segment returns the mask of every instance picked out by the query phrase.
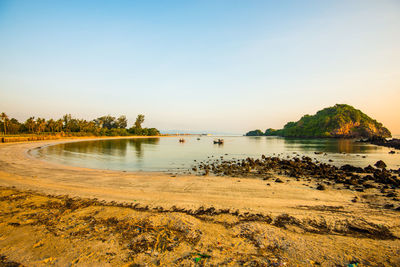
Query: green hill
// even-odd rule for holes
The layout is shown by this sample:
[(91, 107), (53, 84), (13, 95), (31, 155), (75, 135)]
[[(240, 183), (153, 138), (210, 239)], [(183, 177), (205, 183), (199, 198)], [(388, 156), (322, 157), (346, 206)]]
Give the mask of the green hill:
[[(356, 138), (387, 137), (391, 137), (391, 132), (380, 123), (370, 117), (359, 110), (349, 105), (343, 104), (336, 104), (335, 106), (326, 108), (317, 112), (315, 115), (304, 115), (298, 122), (290, 122), (285, 125), (283, 129), (276, 130), (274, 129), (267, 129), (263, 135), (272, 136), (297, 137), (324, 137), (347, 138)], [(256, 135), (257, 131), (251, 131), (245, 135)]]

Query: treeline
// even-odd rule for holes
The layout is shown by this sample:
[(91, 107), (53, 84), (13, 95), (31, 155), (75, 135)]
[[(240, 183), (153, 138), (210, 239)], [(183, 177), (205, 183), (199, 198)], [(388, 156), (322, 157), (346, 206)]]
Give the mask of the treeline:
[(149, 136), (158, 135), (161, 133), (155, 128), (141, 128), (144, 121), (144, 115), (140, 114), (138, 115), (134, 124), (129, 129), (127, 118), (123, 115), (117, 118), (109, 115), (100, 117), (90, 121), (74, 118), (69, 114), (64, 115), (62, 118), (56, 120), (52, 119), (47, 120), (43, 118), (30, 117), (24, 122), (20, 122), (14, 118), (9, 118), (4, 112), (0, 114), (0, 132), (5, 135), (28, 134), (64, 134), (81, 136), (82, 135), (109, 136), (119, 136), (138, 135)]

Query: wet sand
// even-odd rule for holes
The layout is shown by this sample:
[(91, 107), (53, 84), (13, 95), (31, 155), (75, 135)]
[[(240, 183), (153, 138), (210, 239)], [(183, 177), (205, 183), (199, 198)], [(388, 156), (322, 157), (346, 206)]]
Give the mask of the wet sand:
[[(0, 255), (6, 256), (8, 260), (28, 265), (44, 265), (53, 264), (62, 266), (70, 264), (120, 265), (134, 263), (156, 265), (191, 265), (197, 262), (207, 264), (232, 264), (237, 265), (253, 261), (253, 265), (277, 264), (308, 265), (319, 263), (325, 266), (349, 264), (353, 261), (373, 265), (400, 265), (400, 218), (398, 211), (381, 208), (386, 200), (374, 187), (364, 192), (336, 189), (334, 185), (323, 191), (315, 190), (317, 182), (278, 176), (285, 183), (276, 183), (259, 179), (186, 175), (174, 177), (164, 173), (107, 171), (65, 166), (39, 160), (28, 155), (28, 149), (66, 141), (52, 141), (0, 144), (0, 183), (2, 195), (2, 222), (0, 226)], [(133, 234), (136, 225), (141, 223), (145, 231)], [(59, 195), (84, 198), (84, 200), (66, 200)], [(41, 217), (30, 217), (26, 214), (42, 214)], [(51, 202), (59, 202), (61, 206), (51, 206)], [(107, 202), (92, 202), (93, 198)], [(23, 196), (15, 200), (12, 196)], [(38, 241), (44, 244), (34, 246)], [(130, 236), (129, 241), (123, 237)]]

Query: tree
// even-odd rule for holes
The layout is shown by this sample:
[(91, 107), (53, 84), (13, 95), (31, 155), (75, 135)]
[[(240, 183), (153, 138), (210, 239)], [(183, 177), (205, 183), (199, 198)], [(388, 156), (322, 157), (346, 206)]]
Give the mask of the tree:
[(263, 136), (264, 134), (261, 130), (257, 129), (258, 130), (251, 131), (247, 133), (246, 132), (246, 136)]
[(61, 132), (63, 127), (63, 121), (62, 119), (58, 119), (55, 123), (55, 131), (57, 132)]
[(55, 120), (51, 118), (48, 120), (41, 118), (30, 117), (22, 124), (12, 117), (10, 120), (4, 112), (0, 114), (0, 133), (8, 134), (31, 133), (39, 134), (45, 132), (49, 132), (53, 133), (58, 132), (67, 132), (72, 134), (70, 135), (83, 135), (91, 134), (96, 135), (118, 136), (117, 135), (123, 136), (130, 135), (158, 135), (159, 133), (157, 129), (153, 128), (142, 128), (142, 124), (144, 121), (144, 115), (140, 114), (138, 115), (135, 123), (132, 128), (126, 129), (128, 121), (125, 115), (122, 115), (117, 119), (111, 115), (103, 116), (91, 121), (73, 118), (70, 114), (65, 114), (61, 119)]
[(126, 128), (128, 123), (127, 124), (127, 119), (125, 115), (120, 116), (117, 120), (116, 123), (117, 128), (124, 128), (122, 129)]
[(109, 129), (116, 128), (116, 118), (109, 115), (105, 116), (103, 116), (96, 119), (94, 121), (98, 127), (103, 128), (105, 128)]
[(273, 136), (277, 135), (277, 130), (270, 128), (266, 129), (266, 130), (264, 135), (269, 136)]
[[(391, 135), (390, 131), (381, 124), (371, 118), (367, 115), (351, 106), (343, 104), (336, 104), (335, 106), (326, 108), (319, 111), (313, 115), (304, 115), (301, 119), (296, 122), (290, 122), (285, 125), (283, 129), (274, 131), (270, 130), (266, 131), (265, 135), (273, 135), (289, 137), (337, 137), (352, 138), (356, 137), (369, 138), (373, 136), (390, 137)], [(252, 134), (257, 134), (256, 130), (249, 133)]]
[(141, 125), (144, 121), (144, 116), (143, 114), (139, 114), (136, 119), (135, 124), (135, 128), (137, 129), (141, 129), (142, 127)]
[(32, 133), (34, 131), (36, 124), (35, 119), (34, 121), (35, 117), (30, 117), (30, 118), (26, 120), (25, 125), (28, 130), (28, 132)]
[(7, 123), (7, 132), (10, 134), (17, 134), (19, 133), (21, 128), (21, 124), (19, 123), (17, 119), (13, 118), (11, 118)]
[(36, 129), (37, 133), (44, 132), (45, 130), (46, 124), (46, 120), (43, 118), (37, 118), (36, 123)]
[(65, 114), (63, 117), (63, 127), (66, 132), (70, 132), (71, 130), (71, 122), (72, 118), (71, 114)]
[(159, 133), (158, 129), (154, 128), (148, 128), (147, 131), (147, 135), (150, 136), (155, 136), (160, 135), (160, 131)]
[(0, 115), (0, 117), (3, 121), (4, 135), (6, 134), (7, 123), (8, 117), (3, 111)]
[(55, 131), (56, 123), (53, 119), (51, 119), (47, 121), (47, 127), (48, 131), (53, 133)]

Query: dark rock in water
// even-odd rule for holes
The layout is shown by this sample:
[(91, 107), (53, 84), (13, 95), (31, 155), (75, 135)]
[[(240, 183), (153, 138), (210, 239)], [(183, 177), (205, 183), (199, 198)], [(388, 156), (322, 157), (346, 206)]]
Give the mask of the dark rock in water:
[(400, 139), (398, 139), (394, 138), (390, 140), (386, 140), (385, 138), (375, 136), (373, 137), (361, 142), (367, 142), (375, 145), (388, 147), (398, 149), (400, 149)]
[(326, 187), (324, 185), (320, 184), (319, 184), (316, 189), (319, 190), (326, 190)]
[[(376, 165), (380, 168), (375, 168), (371, 166), (364, 168), (357, 167), (347, 164), (339, 168), (335, 166), (324, 163), (317, 163), (309, 157), (304, 156), (291, 159), (285, 159), (277, 157), (268, 157), (264, 156), (258, 159), (250, 158), (243, 159), (225, 160), (216, 159), (207, 163), (201, 162), (192, 167), (196, 169), (198, 174), (203, 175), (213, 174), (219, 176), (258, 178), (265, 180), (269, 178), (276, 183), (284, 183), (283, 179), (278, 178), (273, 176), (276, 174), (284, 175), (293, 177), (297, 180), (301, 178), (311, 182), (314, 178), (320, 184), (343, 184), (345, 188), (352, 190), (362, 190), (370, 188), (390, 188), (395, 189), (400, 188), (400, 180), (397, 176), (398, 170), (388, 170), (383, 166), (387, 165), (382, 161), (378, 161)], [(360, 173), (369, 173), (366, 177)]]
[(376, 162), (374, 166), (378, 167), (376, 168), (381, 168), (382, 169), (386, 168), (387, 165), (381, 160), (380, 160)]

